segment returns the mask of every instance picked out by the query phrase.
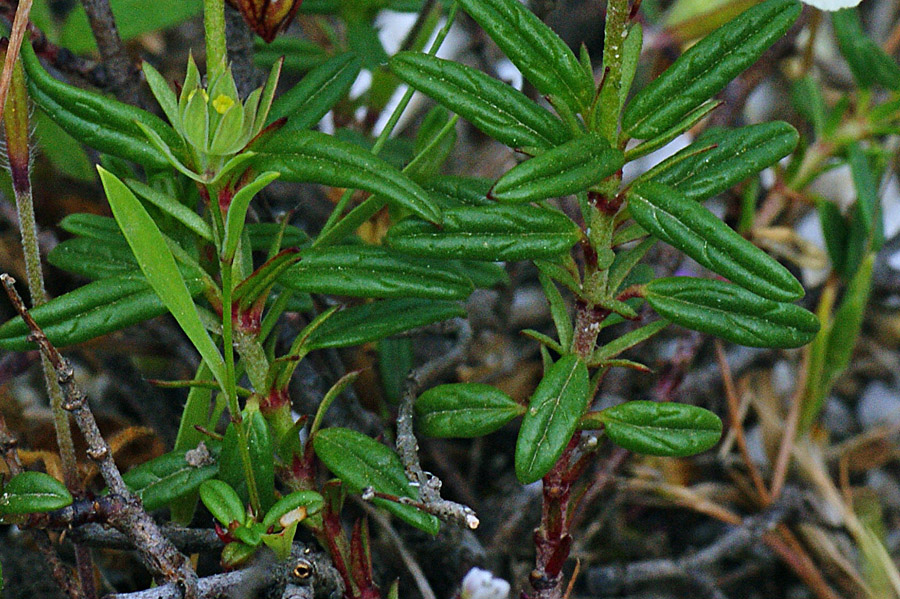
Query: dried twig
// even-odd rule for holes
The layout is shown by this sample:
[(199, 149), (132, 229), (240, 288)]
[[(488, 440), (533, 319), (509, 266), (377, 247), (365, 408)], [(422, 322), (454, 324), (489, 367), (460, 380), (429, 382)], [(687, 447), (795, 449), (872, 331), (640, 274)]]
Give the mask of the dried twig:
[(110, 524), (125, 534), (137, 549), (144, 563), (150, 571), (162, 577), (165, 581), (177, 583), (183, 590), (185, 599), (195, 599), (197, 577), (189, 562), (161, 533), (157, 525), (144, 510), (140, 502), (127, 487), (113, 459), (111, 450), (101, 434), (94, 416), (88, 406), (86, 397), (74, 381), (74, 371), (71, 365), (50, 342), (38, 324), (34, 321), (14, 287), (15, 280), (7, 274), (1, 274), (0, 279), (12, 303), (31, 331), (30, 339), (37, 344), (42, 353), (53, 366), (64, 395), (64, 408), (73, 414), (77, 424), (88, 446), (87, 455), (98, 463), (101, 474), (112, 493), (122, 497), (124, 505), (110, 520)]
[(790, 399), (790, 407), (770, 486), (771, 501), (777, 499), (783, 489), (796, 437), (805, 392), (807, 387), (808, 365), (810, 353), (808, 347), (803, 353), (803, 358), (799, 367), (800, 376), (795, 385), (795, 389)]
[(119, 100), (136, 106), (139, 102), (137, 71), (128, 56), (119, 34), (115, 19), (110, 7), (109, 0), (82, 0), (81, 3), (85, 10), (104, 65), (108, 69), (111, 80), (111, 89)]
[(703, 570), (708, 570), (723, 559), (730, 559), (759, 541), (791, 513), (799, 509), (802, 500), (797, 492), (786, 493), (766, 511), (753, 517), (745, 519), (741, 525), (724, 534), (713, 544), (694, 554), (676, 559), (658, 559), (635, 562), (622, 566), (603, 566), (590, 569), (586, 575), (589, 592), (604, 595), (614, 594), (635, 589), (646, 584), (675, 579), (682, 579), (696, 583), (714, 597), (725, 597), (715, 587), (713, 582)]
[(421, 567), (418, 562), (406, 546), (403, 540), (391, 524), (390, 519), (382, 512), (367, 504), (363, 503), (363, 507), (372, 518), (377, 522), (388, 535), (405, 566), (412, 576), (423, 599), (437, 599)]
[(440, 495), (441, 482), (439, 478), (422, 470), (418, 454), (418, 443), (413, 430), (414, 411), (413, 407), (416, 397), (420, 391), (448, 369), (465, 359), (472, 336), (471, 327), (465, 319), (457, 319), (453, 321), (458, 333), (457, 344), (448, 352), (412, 371), (407, 378), (400, 400), (397, 421), (397, 450), (410, 481), (419, 487), (421, 507), (427, 511), (442, 518), (459, 522), (472, 529), (478, 528), (479, 521), (473, 510), (467, 506), (443, 499)]
[(720, 341), (715, 341), (716, 358), (721, 370), (727, 401), (730, 426), (735, 432), (736, 441), (743, 460), (747, 467), (755, 489), (761, 503), (766, 506), (770, 501), (770, 495), (758, 470), (749, 453), (739, 413), (739, 403), (729, 367), (725, 357), (724, 349)]
[[(265, 596), (287, 599), (312, 599), (316, 596), (341, 596), (340, 580), (330, 561), (324, 554), (315, 552), (301, 544), (295, 542), (289, 560), (280, 563), (265, 557), (259, 558), (248, 567), (240, 570), (198, 579), (198, 599), (239, 599), (261, 596), (262, 591), (269, 591)], [(109, 595), (104, 599), (180, 599), (179, 588), (171, 583), (139, 592)]]

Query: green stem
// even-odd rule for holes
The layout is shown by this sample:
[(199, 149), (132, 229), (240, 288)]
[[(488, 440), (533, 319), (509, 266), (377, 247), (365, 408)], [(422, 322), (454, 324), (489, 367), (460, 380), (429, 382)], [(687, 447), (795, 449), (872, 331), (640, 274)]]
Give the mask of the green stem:
[(237, 394), (233, 340), (232, 302), (233, 288), (233, 265), (231, 261), (220, 260), (220, 267), (222, 275), (223, 299), (223, 347), (226, 375), (226, 387), (225, 392), (232, 418), (239, 441), (239, 450), (246, 480), (252, 511), (257, 515), (261, 514), (261, 507), (259, 493), (256, 482), (249, 450), (249, 439), (243, 423)]
[[(340, 218), (350, 201), (354, 190), (348, 189), (342, 196), (329, 217), (314, 245), (319, 246), (338, 241), (346, 235), (346, 228), (342, 228), (343, 235), (328, 235), (339, 223)], [(388, 121), (376, 140), (372, 149), (373, 154), (378, 155), (390, 137), (415, 92), (414, 88), (408, 88), (392, 113)], [(437, 52), (448, 34), (458, 12), (458, 5), (455, 1), (450, 9), (446, 22), (440, 31), (429, 49), (428, 54), (434, 56)], [(374, 215), (383, 205), (383, 201), (376, 207), (370, 198), (363, 204), (368, 204), (365, 210), (358, 214), (366, 215), (362, 222)]]
[[(17, 60), (13, 69), (9, 91), (4, 109), (4, 124), (8, 159), (17, 209), (28, 284), (33, 308), (48, 302), (42, 271), (30, 176), (29, 133), (29, 110), (24, 73), (21, 60)], [(50, 400), (52, 414), (66, 485), (74, 491), (81, 491), (81, 484), (78, 477), (77, 461), (67, 413), (63, 408), (63, 395), (54, 370), (46, 357), (42, 355), (42, 372)]]
[(623, 45), (627, 32), (627, 24), (629, 13), (628, 0), (608, 0), (607, 7), (604, 43), (603, 64), (604, 71), (600, 105), (598, 108), (601, 112), (600, 121), (600, 132), (614, 147), (617, 142), (617, 134), (619, 115), (621, 108), (619, 104), (619, 90), (622, 78)]
[(227, 50), (225, 32), (224, 0), (204, 0), (204, 20), (207, 61), (207, 77), (209, 82), (213, 82), (224, 69), (227, 62)]

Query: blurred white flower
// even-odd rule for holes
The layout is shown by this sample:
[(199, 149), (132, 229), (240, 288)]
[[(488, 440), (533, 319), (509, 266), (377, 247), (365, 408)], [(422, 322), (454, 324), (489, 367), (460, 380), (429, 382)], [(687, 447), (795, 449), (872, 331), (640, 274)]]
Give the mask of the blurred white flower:
[(473, 568), (463, 577), (460, 599), (507, 599), (510, 589), (510, 584), (506, 581), (500, 578), (495, 577), (491, 572), (477, 568)]
[(861, 0), (803, 0), (803, 2), (821, 10), (830, 11), (834, 11), (846, 8), (854, 7), (860, 4)]

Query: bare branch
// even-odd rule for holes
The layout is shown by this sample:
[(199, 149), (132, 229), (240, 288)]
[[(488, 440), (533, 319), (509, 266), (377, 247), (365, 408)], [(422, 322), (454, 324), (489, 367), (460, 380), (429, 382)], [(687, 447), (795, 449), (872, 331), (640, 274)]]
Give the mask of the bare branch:
[(185, 599), (195, 599), (197, 577), (188, 560), (161, 533), (157, 525), (144, 510), (140, 502), (127, 487), (113, 459), (110, 447), (102, 436), (85, 396), (74, 380), (74, 371), (71, 365), (50, 342), (38, 324), (34, 321), (14, 287), (15, 280), (7, 274), (1, 274), (0, 280), (14, 306), (32, 332), (30, 337), (53, 366), (64, 395), (63, 407), (74, 415), (77, 424), (88, 446), (87, 453), (99, 466), (102, 475), (111, 492), (122, 497), (123, 505), (121, 510), (111, 515), (110, 524), (125, 534), (136, 548), (144, 563), (149, 569), (164, 580), (178, 584), (183, 589)]
[(451, 321), (458, 334), (457, 344), (447, 353), (427, 363), (410, 373), (400, 398), (397, 422), (397, 436), (396, 447), (409, 479), (414, 484), (418, 486), (420, 493), (419, 502), (409, 502), (443, 519), (456, 521), (472, 529), (478, 528), (479, 521), (474, 511), (470, 507), (440, 498), (440, 491), (442, 484), (439, 478), (423, 470), (418, 455), (418, 443), (413, 430), (414, 410), (414, 402), (420, 391), (447, 370), (465, 359), (472, 337), (470, 324), (462, 318)]
[(81, 0), (86, 13), (103, 62), (110, 73), (111, 89), (119, 100), (134, 105), (139, 105), (138, 83), (139, 79), (137, 70), (129, 58), (119, 34), (115, 19), (109, 4), (109, 0)]

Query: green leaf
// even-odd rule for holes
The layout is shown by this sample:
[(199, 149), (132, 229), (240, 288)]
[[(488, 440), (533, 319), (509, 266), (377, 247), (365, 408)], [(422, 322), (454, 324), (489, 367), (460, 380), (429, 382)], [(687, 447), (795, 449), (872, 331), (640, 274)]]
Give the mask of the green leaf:
[(469, 438), (486, 435), (497, 430), (526, 410), (505, 393), (498, 389), (489, 385), (474, 383), (461, 383), (441, 385), (430, 389), (419, 396), (414, 404), (420, 430), (425, 436)]
[(643, 29), (641, 23), (635, 23), (629, 30), (623, 45), (622, 54), (622, 73), (620, 85), (618, 92), (619, 98), (619, 107), (625, 106), (629, 92), (630, 92), (637, 69), (643, 44)]
[(676, 403), (661, 403), (649, 401), (632, 401), (603, 410), (592, 419), (601, 421), (611, 441), (624, 448), (642, 454), (673, 457), (685, 457), (708, 450), (719, 441), (722, 431), (722, 422), (714, 413), (699, 407)]
[(567, 142), (520, 164), (505, 173), (496, 183), (489, 193), (490, 197), (498, 201), (508, 203), (520, 203), (538, 201), (584, 191), (619, 170), (624, 163), (624, 155), (619, 150), (610, 148), (607, 142), (598, 134), (588, 134)]
[(202, 323), (191, 295), (164, 238), (150, 216), (127, 186), (102, 167), (97, 167), (112, 211), (148, 282), (169, 310), (208, 365), (219, 384), (225, 389), (225, 370), (223, 358)]
[(735, 232), (704, 207), (673, 189), (655, 182), (642, 182), (634, 186), (628, 196), (628, 205), (634, 219), (646, 230), (659, 239), (682, 251), (702, 265), (762, 296), (781, 301), (796, 300), (804, 295), (804, 288), (785, 267)]
[(44, 112), (69, 134), (79, 141), (103, 153), (134, 161), (154, 170), (168, 169), (168, 160), (148, 140), (141, 127), (146, 127), (158, 135), (170, 147), (181, 148), (181, 142), (175, 131), (155, 115), (105, 96), (71, 86), (55, 79), (41, 66), (29, 42), (22, 45), (21, 57), (28, 77), (29, 96)]
[(569, 309), (551, 277), (546, 271), (547, 269), (544, 263), (539, 263), (539, 280), (549, 304), (552, 319), (557, 330), (557, 334), (559, 339), (559, 345), (563, 348), (569, 348), (572, 342), (573, 330), (572, 320), (569, 314)]
[(59, 227), (65, 231), (74, 235), (102, 241), (125, 241), (118, 226), (114, 219), (109, 217), (86, 213), (76, 213), (68, 215), (59, 223)]
[(825, 199), (816, 198), (816, 211), (820, 221), (826, 248), (832, 267), (837, 272), (843, 272), (846, 262), (849, 230), (849, 226), (839, 208), (835, 203)]
[(115, 241), (100, 240), (83, 237), (76, 237), (59, 244), (48, 254), (47, 259), (49, 263), (63, 270), (91, 279), (102, 279), (122, 275), (128, 275), (138, 270), (138, 264), (124, 238), (119, 234), (119, 239)]
[(143, 199), (178, 221), (205, 240), (212, 241), (213, 237), (209, 225), (198, 214), (167, 194), (134, 179), (127, 179), (125, 182), (131, 190)]
[(827, 107), (818, 83), (812, 75), (807, 75), (794, 81), (791, 89), (792, 95), (792, 105), (804, 118), (812, 124), (816, 138), (821, 138), (825, 132), (827, 119)]
[(827, 335), (822, 363), (822, 376), (819, 382), (815, 408), (808, 410), (805, 406), (800, 421), (808, 426), (819, 412), (838, 377), (845, 372), (850, 362), (861, 331), (872, 286), (872, 277), (875, 254), (869, 254), (863, 260), (849, 284), (839, 307), (833, 316), (830, 326), (819, 333)]
[(359, 73), (362, 64), (354, 53), (345, 53), (331, 59), (312, 70), (294, 87), (280, 96), (273, 104), (268, 119), (269, 123), (284, 117), (288, 119), (282, 130), (290, 131), (307, 129), (317, 124), (336, 103), (346, 95)]
[(485, 31), (524, 76), (531, 83), (545, 96), (556, 96), (562, 99), (573, 112), (578, 112), (590, 105), (594, 92), (594, 83), (567, 45), (547, 26), (517, 0), (461, 0), (460, 5)]
[(197, 491), (202, 483), (214, 477), (218, 471), (218, 465), (214, 458), (207, 463), (191, 463), (185, 458), (189, 450), (181, 450), (167, 453), (142, 464), (124, 474), (123, 478), (126, 484), (141, 500), (145, 509), (151, 511), (164, 507), (173, 501)]
[(561, 144), (569, 137), (566, 128), (559, 119), (514, 88), (484, 73), (466, 65), (424, 54), (402, 51), (390, 60), (391, 70), (401, 79), (417, 90), (429, 96), (467, 120), (487, 135), (512, 148), (530, 147), (546, 148)]
[[(142, 276), (121, 276), (96, 281), (54, 299), (49, 302), (31, 310), (31, 314), (55, 346), (63, 347), (82, 342), (162, 315), (167, 312), (166, 307)], [(35, 347), (28, 339), (30, 332), (21, 317), (16, 317), (0, 326), (0, 347), (16, 351), (26, 351)], [(202, 281), (190, 278), (187, 282), (189, 291), (197, 296), (203, 288)]]
[(2, 489), (0, 496), (0, 515), (7, 514), (22, 514), (48, 512), (68, 506), (73, 502), (73, 498), (64, 484), (51, 476), (42, 472), (28, 471), (14, 476)]
[(464, 205), (475, 206), (494, 205), (487, 197), (493, 184), (492, 180), (483, 178), (466, 177), (448, 175), (435, 177), (423, 185), (433, 198), (441, 204), (442, 208), (456, 208)]
[(819, 328), (818, 319), (811, 313), (793, 304), (779, 302), (761, 297), (739, 286), (722, 281), (699, 279), (687, 277), (673, 277), (653, 281), (646, 286), (646, 300), (655, 311), (668, 320), (691, 329), (711, 334), (744, 346), (793, 348), (804, 345), (812, 340)]
[(285, 271), (298, 261), (300, 257), (296, 248), (290, 248), (280, 252), (260, 266), (234, 289), (232, 298), (239, 306), (241, 310), (247, 310), (257, 301), (267, 295), (273, 285), (283, 275)]
[(553, 468), (575, 431), (578, 423), (590, 400), (590, 387), (587, 367), (577, 356), (569, 355), (563, 357), (549, 368), (535, 391), (523, 419), (515, 450), (515, 469), (518, 480), (524, 485), (539, 480)]
[[(245, 231), (249, 237), (251, 246), (253, 251), (269, 251), (280, 232), (283, 226), (278, 223), (246, 223), (245, 227)], [(304, 246), (309, 243), (309, 236), (301, 229), (292, 225), (287, 225), (284, 230), (279, 249)]]
[(733, 79), (758, 60), (762, 53), (785, 33), (801, 13), (801, 5), (795, 0), (769, 0), (746, 11), (735, 19), (721, 27), (690, 48), (653, 82), (636, 94), (624, 111), (622, 125), (623, 131), (633, 137), (648, 139), (660, 134), (721, 90)]
[[(243, 424), (246, 434), (253, 472), (262, 511), (266, 511), (274, 503), (274, 448), (269, 429), (265, 419), (258, 409), (246, 408), (243, 413)], [(243, 465), (238, 445), (239, 439), (233, 424), (229, 424), (224, 440), (220, 460), (220, 478), (231, 485), (245, 503), (249, 503), (249, 493)]]
[(267, 512), (262, 522), (263, 527), (267, 529), (276, 525), (280, 526), (279, 521), (285, 515), (299, 508), (305, 508), (307, 516), (320, 512), (324, 505), (324, 499), (320, 494), (313, 491), (295, 491), (279, 499)]
[(380, 158), (354, 144), (338, 140), (332, 136), (312, 131), (291, 131), (277, 133), (253, 148), (256, 154), (254, 162), (268, 170), (282, 172), (281, 179), (290, 182), (314, 182), (339, 187), (358, 189), (381, 195), (391, 204), (409, 210), (427, 221), (437, 223), (441, 221), (440, 209), (421, 187)]
[(375, 246), (333, 246), (320, 249), (310, 249), (302, 251), (300, 262), (280, 276), (279, 282), (290, 289), (302, 292), (341, 295), (355, 297), (394, 298), (411, 297), (441, 299), (464, 299), (469, 296), (473, 289), (472, 283), (456, 268), (436, 262), (412, 257)]
[(458, 303), (452, 302), (406, 298), (385, 300), (348, 308), (337, 313), (322, 324), (310, 337), (309, 344), (310, 349), (353, 346), (396, 335), (403, 332), (445, 320), (465, 315), (465, 311)]
[(169, 121), (174, 127), (179, 128), (181, 122), (178, 107), (178, 99), (166, 80), (149, 62), (144, 61), (141, 66), (146, 80), (153, 94)]
[(844, 262), (838, 270), (844, 278), (852, 278), (860, 264), (868, 253), (880, 249), (883, 243), (883, 226), (879, 193), (879, 185), (868, 158), (858, 143), (852, 143), (848, 148), (848, 162), (851, 169), (855, 191), (857, 195), (847, 233)]
[[(702, 136), (698, 141), (679, 152), (648, 173), (647, 178), (678, 190), (686, 197), (695, 200), (706, 199), (724, 191), (773, 164), (793, 151), (799, 139), (797, 131), (789, 124), (782, 122), (771, 122), (728, 131), (722, 130)], [(707, 151), (697, 151), (711, 146)]]
[(93, 182), (96, 176), (96, 172), (81, 143), (70, 135), (41, 109), (34, 112), (33, 119), (37, 146), (41, 154), (47, 157), (54, 167), (64, 174), (80, 181)]
[(244, 228), (247, 212), (250, 202), (257, 193), (281, 175), (277, 172), (268, 171), (259, 175), (251, 182), (241, 188), (234, 196), (228, 209), (225, 226), (225, 236), (223, 242), (223, 256), (227, 261), (234, 257), (239, 242)]
[(612, 341), (595, 350), (591, 358), (591, 364), (598, 364), (607, 361), (650, 338), (659, 332), (669, 324), (666, 320), (659, 320), (623, 334)]
[(199, 488), (200, 499), (213, 516), (227, 529), (236, 521), (241, 525), (245, 523), (247, 515), (244, 503), (233, 488), (227, 483), (221, 480), (213, 479), (202, 483)]
[(717, 100), (709, 100), (689, 112), (685, 116), (657, 135), (626, 151), (624, 159), (628, 162), (649, 154), (660, 148), (664, 147), (679, 136), (696, 126), (712, 112), (724, 103)]
[[(314, 450), (323, 463), (356, 494), (370, 487), (380, 493), (413, 499), (418, 499), (418, 491), (407, 479), (403, 466), (395, 452), (366, 435), (345, 428), (329, 428), (318, 432), (313, 439)], [(376, 497), (372, 502), (400, 518), (432, 534), (437, 534), (441, 523), (433, 516), (425, 514), (416, 508)]]
[(555, 210), (526, 205), (518, 206), (494, 205), (479, 207), (464, 207), (445, 210), (443, 227), (438, 227), (417, 219), (407, 219), (394, 226), (388, 233), (387, 244), (398, 251), (424, 257), (494, 261), (507, 261), (554, 257), (567, 252), (581, 237), (580, 229), (565, 215)]
[(830, 13), (834, 30), (840, 51), (846, 60), (855, 79), (861, 87), (868, 88), (877, 83), (890, 90), (900, 90), (900, 68), (893, 57), (889, 55), (864, 32), (857, 9), (845, 9)]

